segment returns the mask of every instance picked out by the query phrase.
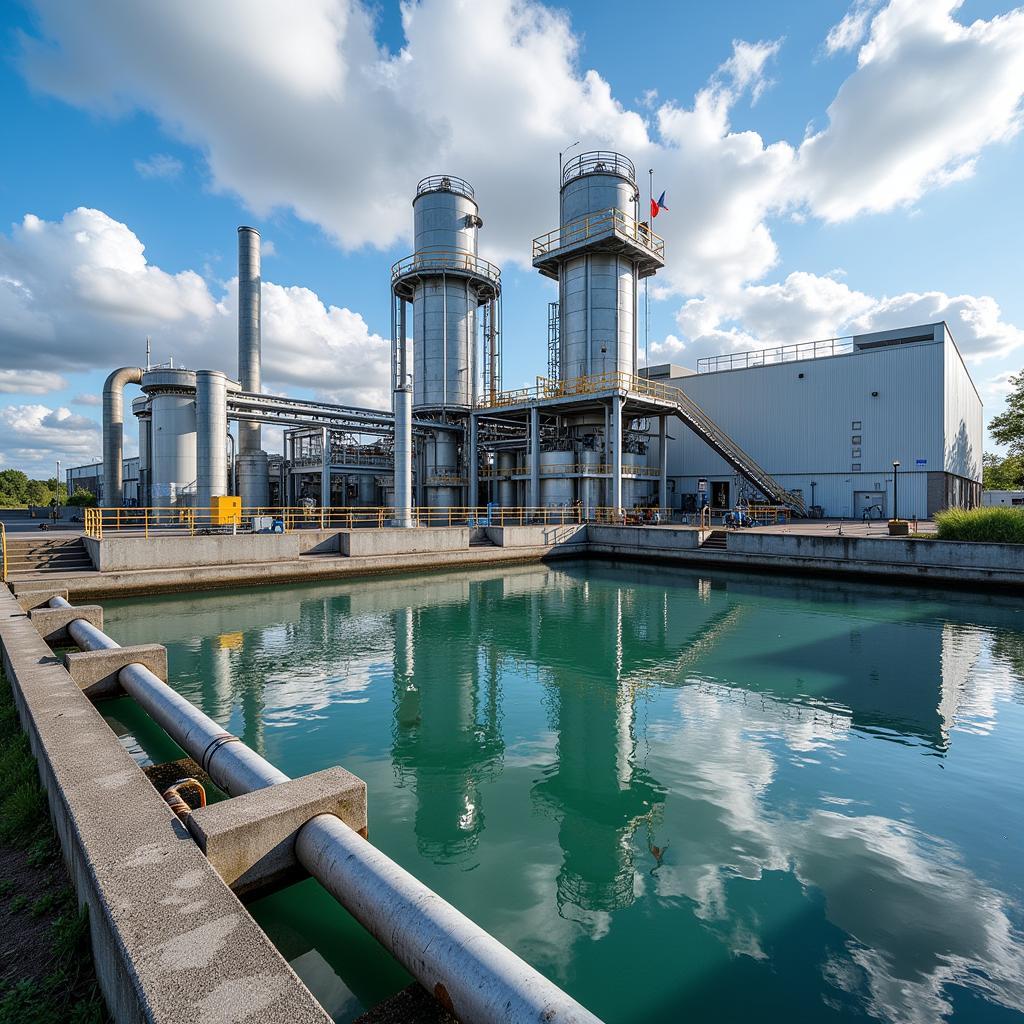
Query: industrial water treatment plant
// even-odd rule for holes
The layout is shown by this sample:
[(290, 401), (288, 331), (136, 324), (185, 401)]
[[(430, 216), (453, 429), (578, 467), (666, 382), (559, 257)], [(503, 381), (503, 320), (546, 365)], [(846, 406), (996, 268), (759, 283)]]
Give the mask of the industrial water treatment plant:
[[(265, 394), (261, 387), (260, 237), (253, 227), (238, 228), (238, 379), (219, 369), (187, 369), (164, 365), (115, 369), (103, 388), (103, 468), (93, 467), (101, 505), (208, 509), (213, 498), (236, 493), (245, 509), (292, 507), (304, 501), (325, 508), (386, 508), (388, 525), (411, 526), (415, 509), (575, 508), (581, 517), (657, 508), (660, 515), (761, 502), (799, 514), (851, 517), (893, 515), (893, 463), (899, 467), (902, 515), (925, 518), (948, 505), (974, 506), (981, 498), (982, 403), (946, 324), (939, 323), (704, 359), (695, 368), (638, 365), (639, 284), (665, 266), (665, 244), (641, 218), (634, 163), (616, 152), (594, 151), (569, 160), (561, 170), (559, 226), (533, 240), (532, 265), (558, 286), (558, 300), (548, 305), (548, 369), (532, 388), (502, 388), (502, 288), (499, 268), (479, 255), (480, 210), (472, 185), (453, 175), (434, 175), (419, 181), (413, 201), (414, 252), (391, 267), (392, 409), (361, 408)], [(126, 496), (124, 484), (124, 387), (139, 383), (144, 394), (132, 403), (139, 435), (137, 482)], [(267, 454), (261, 442), (264, 423), (284, 427), (284, 452)], [(69, 484), (87, 479), (85, 467), (68, 470)]]

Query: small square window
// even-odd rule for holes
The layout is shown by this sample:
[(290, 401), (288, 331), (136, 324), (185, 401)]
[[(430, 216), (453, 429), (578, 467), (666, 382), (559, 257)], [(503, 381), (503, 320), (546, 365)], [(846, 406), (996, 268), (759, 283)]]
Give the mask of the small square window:
[(862, 421), (852, 421), (851, 429), (855, 431), (862, 429)]
[(851, 472), (861, 472), (861, 463), (853, 463), (851, 466)]
[(852, 445), (856, 446), (862, 443), (862, 435), (854, 435), (851, 439)]
[(852, 458), (861, 458), (861, 448), (852, 448)]

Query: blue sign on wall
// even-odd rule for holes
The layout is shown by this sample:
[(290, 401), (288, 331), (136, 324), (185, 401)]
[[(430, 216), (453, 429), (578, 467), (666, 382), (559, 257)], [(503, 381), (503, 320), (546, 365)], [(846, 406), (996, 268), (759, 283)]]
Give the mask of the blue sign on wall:
[(916, 467), (922, 467), (927, 465), (927, 459), (922, 459), (918, 458), (920, 459), (916, 459)]

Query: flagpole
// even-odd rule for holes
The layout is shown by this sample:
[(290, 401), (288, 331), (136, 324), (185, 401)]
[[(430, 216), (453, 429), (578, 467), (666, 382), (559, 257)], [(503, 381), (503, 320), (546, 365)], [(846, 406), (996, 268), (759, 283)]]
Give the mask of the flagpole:
[[(649, 336), (650, 316), (649, 293), (649, 275), (645, 280), (645, 364), (649, 372)], [(649, 204), (648, 208), (649, 214), (650, 234), (649, 242), (653, 247), (653, 169), (649, 169)]]

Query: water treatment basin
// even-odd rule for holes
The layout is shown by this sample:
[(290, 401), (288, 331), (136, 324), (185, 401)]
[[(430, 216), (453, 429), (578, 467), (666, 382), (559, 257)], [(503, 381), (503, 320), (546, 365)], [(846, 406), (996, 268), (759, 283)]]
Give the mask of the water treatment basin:
[[(340, 763), (367, 781), (370, 840), (607, 1021), (1007, 1021), (1024, 1014), (1024, 614), (1019, 601), (1008, 597), (584, 562), (107, 602), (106, 628), (120, 643), (161, 642), (168, 646), (172, 685), (292, 777)], [(346, 1022), (408, 982), (401, 970), (311, 879), (252, 904), (257, 919), (334, 1018)], [(177, 757), (175, 749), (133, 704), (103, 704), (106, 717), (141, 760)]]

